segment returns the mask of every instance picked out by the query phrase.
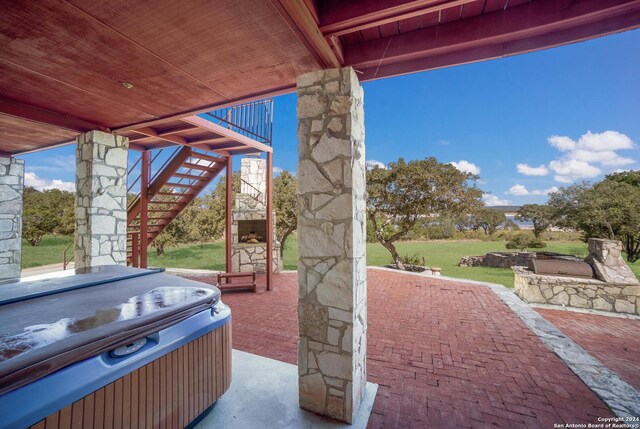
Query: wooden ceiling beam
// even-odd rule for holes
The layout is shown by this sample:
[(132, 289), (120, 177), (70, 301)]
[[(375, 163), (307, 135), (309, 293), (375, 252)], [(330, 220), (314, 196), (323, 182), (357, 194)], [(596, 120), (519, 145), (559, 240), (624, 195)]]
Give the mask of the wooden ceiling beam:
[[(347, 46), (345, 50), (345, 63), (362, 71), (367, 68), (379, 68), (392, 63), (416, 61), (422, 58), (441, 55), (448, 55), (456, 51), (493, 46), (518, 40), (525, 40), (553, 32), (591, 24), (595, 25), (601, 21), (613, 18), (623, 20), (625, 15), (640, 9), (640, 0), (612, 0), (605, 2), (598, 0), (576, 0), (572, 1), (538, 0), (487, 14), (423, 29)], [(424, 68), (414, 67), (411, 71), (425, 70)], [(625, 24), (620, 24), (620, 32), (625, 28)], [(571, 43), (570, 39), (564, 43)]]
[(307, 48), (307, 49), (314, 57), (320, 66), (324, 68), (330, 68), (341, 67), (342, 63), (318, 27), (318, 23), (316, 19), (316, 14), (309, 9), (312, 3), (296, 0), (272, 0), (272, 3), (289, 26)]
[(188, 145), (188, 141), (184, 138), (179, 136), (173, 135), (162, 135), (162, 133), (159, 133), (154, 129), (150, 127), (144, 127), (132, 130), (134, 132), (149, 137), (156, 138), (170, 142), (176, 144), (185, 146)]
[(108, 128), (104, 126), (67, 115), (31, 105), (0, 96), (0, 113), (10, 116), (16, 117), (34, 122), (46, 124), (58, 127), (63, 129), (80, 133), (95, 130), (110, 132)]
[(330, 18), (325, 18), (321, 16), (321, 19), (330, 19), (332, 24), (322, 25), (323, 21), (321, 20), (320, 31), (327, 37), (335, 37), (340, 36), (402, 20), (416, 17), (477, 1), (478, 0), (416, 0), (397, 5), (391, 5), (382, 1), (377, 3), (378, 9), (362, 15), (355, 15), (348, 10), (354, 6), (348, 2), (341, 3), (342, 7), (332, 8), (328, 11)]
[(615, 17), (589, 24), (548, 33), (539, 36), (506, 42), (501, 44), (495, 44), (465, 49), (418, 59), (361, 69), (360, 79), (364, 81), (405, 74), (423, 70), (431, 70), (521, 54), (564, 45), (620, 32), (629, 29), (640, 28), (640, 10), (633, 12), (627, 13), (619, 17)]
[(155, 135), (143, 135), (139, 137), (134, 138), (130, 138), (130, 142), (136, 142), (150, 139), (155, 138), (159, 138), (176, 134), (186, 131), (192, 130), (194, 128), (191, 126), (184, 126), (182, 127), (176, 127), (162, 131), (158, 131), (154, 129), (157, 134)]
[(217, 136), (213, 137), (210, 137), (194, 139), (190, 139), (187, 141), (191, 144), (200, 144), (213, 143), (213, 144), (217, 143), (221, 143), (228, 142), (230, 138), (224, 137)]

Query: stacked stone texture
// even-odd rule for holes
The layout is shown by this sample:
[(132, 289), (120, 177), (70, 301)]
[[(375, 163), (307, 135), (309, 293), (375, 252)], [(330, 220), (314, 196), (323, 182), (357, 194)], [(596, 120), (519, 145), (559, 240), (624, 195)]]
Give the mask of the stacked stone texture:
[(266, 160), (259, 158), (243, 158), (241, 161), (241, 175), (240, 194), (242, 199), (242, 203), (250, 206), (253, 208), (257, 208), (266, 204)]
[(624, 261), (621, 254), (622, 244), (618, 241), (595, 239), (589, 239), (589, 246), (590, 253), (586, 260), (593, 266), (596, 278), (590, 279), (543, 275), (539, 275), (521, 267), (513, 267), (515, 274), (515, 291), (525, 302), (568, 306), (596, 310), (640, 315), (640, 283)]
[(622, 244), (620, 241), (590, 238), (588, 241), (589, 251), (589, 255), (586, 260), (593, 268), (597, 278), (608, 283), (626, 285), (636, 284), (640, 285), (640, 283), (631, 269), (625, 262), (622, 256)]
[(0, 157), (0, 280), (20, 277), (21, 269), (21, 249), (24, 176), (24, 161), (20, 159)]
[(126, 183), (127, 173), (128, 139), (117, 135), (98, 131), (91, 131), (79, 136), (77, 141), (76, 156), (76, 222), (75, 267), (80, 268), (101, 265), (126, 264), (126, 241), (127, 219)]
[(491, 252), (484, 255), (478, 256), (463, 256), (459, 262), (459, 266), (464, 267), (472, 267), (483, 266), (497, 268), (509, 268), (516, 266), (528, 267), (534, 259), (540, 259), (581, 260), (574, 256), (548, 252)]
[(352, 68), (325, 70), (306, 74), (298, 77), (298, 131), (299, 151), (298, 174), (299, 198), (298, 233), (299, 335), (298, 359), (300, 404), (302, 408), (351, 423), (363, 396), (366, 383), (366, 276), (365, 161), (363, 91)]
[[(266, 221), (266, 160), (259, 158), (242, 158), (241, 163), (241, 185), (240, 192), (236, 195), (235, 208), (232, 212), (232, 226), (231, 230), (232, 248), (232, 270), (236, 272), (248, 272), (265, 273), (267, 260), (266, 243), (240, 243), (238, 225), (239, 221)], [(273, 233), (272, 270), (277, 273), (282, 271), (282, 261), (280, 257), (280, 243), (276, 241), (275, 233), (276, 217), (274, 212), (272, 218), (273, 222), (272, 229)]]
[[(232, 250), (232, 271), (237, 272), (248, 272), (265, 273), (267, 260), (266, 243), (258, 243), (254, 244), (246, 243), (240, 243), (238, 235), (238, 222), (260, 220), (266, 222), (266, 208), (259, 209), (251, 208), (244, 204), (239, 204), (240, 200), (244, 201), (246, 195), (237, 194), (236, 205), (243, 207), (232, 210), (232, 226), (231, 230)], [(273, 230), (274, 232), (272, 262), (273, 272), (277, 273), (282, 271), (282, 261), (280, 257), (280, 243), (275, 240), (275, 232), (276, 218), (274, 212), (273, 219)]]

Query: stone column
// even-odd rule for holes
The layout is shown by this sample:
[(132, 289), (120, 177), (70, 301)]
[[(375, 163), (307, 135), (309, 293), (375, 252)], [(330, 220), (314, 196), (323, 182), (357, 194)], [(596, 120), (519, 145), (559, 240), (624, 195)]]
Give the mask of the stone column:
[(0, 280), (19, 278), (21, 274), (22, 226), (23, 204), (24, 170), (24, 160), (12, 158), (0, 157)]
[(623, 248), (622, 241), (593, 238), (588, 238), (588, 248), (589, 254), (586, 260), (593, 268), (596, 278), (607, 283), (626, 285), (636, 285), (640, 283), (634, 273), (624, 260), (622, 254)]
[(76, 154), (76, 226), (75, 249), (75, 268), (81, 268), (102, 265), (126, 264), (126, 253), (127, 208), (126, 193), (128, 142), (127, 138), (99, 131), (91, 131), (78, 136)]
[(353, 68), (323, 70), (300, 76), (297, 81), (299, 158), (298, 169), (299, 203), (298, 228), (298, 274), (299, 292), (298, 315), (300, 337), (298, 351), (300, 406), (305, 409), (350, 423), (356, 414), (366, 386), (366, 238), (365, 201), (366, 197), (363, 92)]

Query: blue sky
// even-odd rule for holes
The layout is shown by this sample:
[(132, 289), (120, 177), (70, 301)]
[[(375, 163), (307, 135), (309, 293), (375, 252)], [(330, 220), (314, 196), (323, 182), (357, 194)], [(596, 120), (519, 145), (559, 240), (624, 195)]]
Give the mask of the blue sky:
[[(610, 171), (640, 169), (640, 29), (586, 42), (519, 56), (364, 83), (367, 160), (385, 163), (402, 158), (413, 159), (435, 156), (440, 162), (456, 162), (459, 168), (480, 173), (480, 188), (491, 193), (485, 197), (488, 204), (520, 204), (532, 202), (545, 203), (549, 190), (583, 180), (597, 180)], [(25, 156), (28, 186), (69, 188), (74, 180), (74, 148), (70, 146)], [(275, 98), (274, 149), (274, 165), (295, 172), (297, 159), (295, 93)]]

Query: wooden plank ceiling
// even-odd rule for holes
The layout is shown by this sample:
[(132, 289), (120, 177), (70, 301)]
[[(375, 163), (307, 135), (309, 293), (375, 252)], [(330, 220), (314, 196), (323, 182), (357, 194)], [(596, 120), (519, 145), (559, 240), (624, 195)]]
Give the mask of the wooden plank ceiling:
[(297, 75), (324, 67), (354, 66), (363, 81), (518, 54), (579, 41), (640, 27), (640, 0), (230, 0), (159, 0), (152, 2), (137, 0), (43, 0), (30, 2), (5, 0), (0, 18), (0, 152), (16, 154), (67, 142), (80, 132), (92, 129), (114, 130), (131, 137), (134, 146), (141, 149), (182, 142), (202, 143), (206, 139), (218, 139), (215, 144), (229, 143), (229, 138), (184, 122), (183, 118), (226, 105), (294, 90)]

